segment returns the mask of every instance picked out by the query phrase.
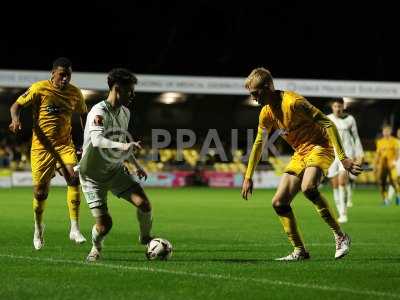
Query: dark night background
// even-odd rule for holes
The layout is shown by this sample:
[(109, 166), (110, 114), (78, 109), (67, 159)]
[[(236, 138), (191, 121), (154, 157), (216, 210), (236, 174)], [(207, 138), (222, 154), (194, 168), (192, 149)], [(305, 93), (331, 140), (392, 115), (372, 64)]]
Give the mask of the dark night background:
[(275, 77), (286, 78), (311, 78), (357, 80), (399, 81), (399, 62), (397, 40), (399, 39), (396, 9), (385, 5), (358, 3), (351, 5), (349, 1), (343, 4), (329, 1), (318, 3), (271, 1), (256, 2), (178, 1), (139, 1), (86, 3), (82, 1), (78, 4), (71, 2), (53, 2), (52, 6), (39, 2), (28, 4), (16, 3), (14, 7), (3, 8), (0, 24), (3, 29), (0, 50), (0, 69), (27, 69), (48, 70), (53, 59), (59, 56), (66, 56), (72, 59), (75, 71), (89, 71), (106, 72), (113, 67), (124, 66), (137, 73), (226, 76), (246, 76), (252, 68), (261, 65), (270, 69)]
[[(399, 69), (398, 24), (397, 8), (382, 4), (325, 2), (318, 4), (314, 2), (252, 1), (243, 2), (191, 1), (152, 1), (147, 1), (79, 3), (70, 2), (36, 3), (3, 3), (0, 25), (3, 30), (0, 40), (0, 69), (50, 70), (52, 59), (63, 55), (72, 59), (74, 71), (97, 72), (107, 72), (112, 68), (120, 66), (130, 68), (134, 73), (145, 74), (191, 75), (245, 77), (254, 67), (263, 66), (270, 69), (275, 78), (303, 78), (382, 81), (400, 81)], [(166, 128), (172, 132), (177, 128), (191, 128), (203, 136), (208, 128), (218, 128), (223, 138), (229, 139), (230, 128), (256, 128), (260, 108), (244, 106), (242, 102), (246, 97), (189, 95), (187, 103), (175, 106), (158, 105), (155, 100), (158, 95), (146, 94), (138, 95), (134, 108), (135, 132), (141, 139), (149, 138), (151, 128)], [(382, 123), (391, 122), (397, 129), (400, 125), (397, 116), (400, 110), (398, 100), (377, 101), (365, 99), (347, 110), (357, 118), (360, 134), (366, 147), (372, 149)], [(330, 112), (329, 99), (309, 98), (311, 102), (326, 113)], [(8, 95), (3, 95), (5, 111), (23, 90), (15, 91), (10, 90)], [(8, 114), (2, 118), (5, 128), (9, 121)], [(31, 135), (27, 130), (26, 139)]]

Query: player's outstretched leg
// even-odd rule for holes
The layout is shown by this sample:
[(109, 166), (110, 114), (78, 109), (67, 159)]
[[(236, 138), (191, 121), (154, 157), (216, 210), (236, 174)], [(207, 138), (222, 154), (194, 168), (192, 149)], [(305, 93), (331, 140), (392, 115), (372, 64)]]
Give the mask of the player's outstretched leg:
[(144, 211), (140, 208), (138, 206), (137, 211), (137, 219), (139, 223), (140, 232), (139, 237), (139, 242), (144, 245), (148, 244), (152, 239), (151, 233), (152, 223), (152, 212), (150, 211)]
[[(89, 262), (93, 262), (98, 261), (101, 257), (101, 253), (103, 246), (103, 242), (107, 233), (111, 230), (112, 226), (112, 220), (111, 216), (107, 213), (106, 214), (96, 217), (96, 224), (93, 226), (92, 231), (92, 247), (87, 257), (87, 261)], [(93, 210), (92, 208), (92, 212), (93, 214)]]
[(304, 173), (303, 180), (301, 187), (304, 194), (315, 206), (317, 211), (321, 217), (328, 225), (331, 229), (334, 235), (336, 243), (335, 260), (343, 257), (349, 252), (350, 248), (350, 237), (342, 231), (339, 225), (330, 209), (328, 204), (325, 198), (321, 194), (318, 190), (318, 185), (322, 176), (322, 170), (316, 167), (307, 167)]
[(139, 225), (139, 242), (143, 245), (148, 244), (153, 238), (151, 234), (152, 224), (153, 221), (152, 216), (152, 209), (151, 204), (148, 198), (141, 187), (138, 187), (129, 197), (132, 204), (134, 204), (137, 208), (137, 218)]
[(340, 226), (334, 217), (325, 198), (323, 197), (317, 189), (314, 190), (306, 190), (304, 193), (309, 200), (313, 202), (315, 206), (317, 211), (322, 218), (328, 225), (331, 229), (333, 233), (335, 238), (336, 245), (335, 260), (344, 257), (349, 252), (350, 248), (350, 237), (341, 230)]

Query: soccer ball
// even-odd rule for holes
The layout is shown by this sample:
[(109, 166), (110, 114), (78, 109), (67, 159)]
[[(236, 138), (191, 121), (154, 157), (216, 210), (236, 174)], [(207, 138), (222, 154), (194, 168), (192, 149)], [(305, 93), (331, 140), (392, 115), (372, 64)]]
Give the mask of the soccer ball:
[(148, 260), (168, 260), (172, 255), (172, 245), (168, 240), (160, 238), (155, 238), (150, 241), (147, 247), (146, 256)]

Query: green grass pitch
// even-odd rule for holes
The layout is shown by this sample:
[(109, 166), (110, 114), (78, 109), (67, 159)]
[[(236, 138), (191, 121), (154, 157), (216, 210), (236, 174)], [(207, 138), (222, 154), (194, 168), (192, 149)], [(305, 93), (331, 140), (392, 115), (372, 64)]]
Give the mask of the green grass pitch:
[[(291, 249), (279, 222), (270, 205), (273, 190), (256, 190), (250, 201), (241, 200), (239, 189), (209, 189), (203, 188), (165, 189), (147, 189), (154, 208), (154, 234), (170, 240), (175, 248), (170, 261), (147, 261), (144, 254), (144, 247), (138, 244), (138, 230), (135, 209), (127, 203), (109, 195), (109, 208), (115, 224), (106, 240), (103, 253), (103, 259), (100, 263), (88, 264), (84, 260), (91, 246), (89, 242), (79, 247), (68, 240), (68, 217), (65, 198), (65, 188), (55, 188), (51, 190), (45, 214), (45, 247), (40, 251), (34, 251), (32, 245), (33, 227), (31, 205), (31, 188), (0, 189), (0, 226), (1, 230), (0, 257), (0, 299), (208, 299), (400, 299), (400, 206), (381, 207), (377, 189), (359, 189), (354, 191), (354, 207), (349, 210), (349, 223), (343, 226), (352, 238), (352, 249), (348, 256), (338, 262), (333, 259), (335, 247), (332, 233), (319, 217), (311, 204), (299, 195), (294, 202), (294, 209), (307, 246), (311, 255), (311, 261), (291, 263), (275, 262), (274, 258), (288, 254)], [(81, 229), (89, 241), (93, 220), (83, 199), (81, 217)], [(326, 188), (325, 193), (332, 203), (331, 191)]]

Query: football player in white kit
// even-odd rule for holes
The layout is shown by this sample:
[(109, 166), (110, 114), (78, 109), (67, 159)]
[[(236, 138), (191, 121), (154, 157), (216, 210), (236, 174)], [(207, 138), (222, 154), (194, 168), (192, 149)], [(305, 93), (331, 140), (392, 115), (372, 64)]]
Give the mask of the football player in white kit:
[[(353, 116), (344, 113), (344, 100), (340, 98), (334, 100), (331, 105), (332, 111), (328, 116), (335, 124), (339, 132), (347, 158), (355, 159), (361, 164), (364, 155), (362, 145), (358, 134), (356, 122)], [(347, 207), (352, 207), (352, 196), (351, 185), (349, 182), (349, 176), (347, 171), (343, 167), (337, 156), (328, 171), (328, 176), (331, 180), (333, 189), (334, 199), (339, 214), (338, 223), (344, 223), (348, 221), (347, 212)]]
[(134, 86), (137, 82), (136, 77), (128, 70), (118, 68), (109, 72), (108, 77), (109, 94), (107, 99), (93, 106), (88, 115), (85, 127), (82, 159), (79, 164), (79, 172), (82, 189), (91, 212), (97, 222), (92, 229), (92, 248), (86, 259), (91, 262), (96, 261), (100, 258), (103, 240), (112, 227), (112, 219), (107, 207), (107, 192), (111, 191), (114, 195), (127, 201), (137, 207), (137, 216), (140, 231), (139, 238), (140, 243), (145, 245), (151, 240), (152, 214), (151, 204), (142, 188), (127, 171), (123, 164), (123, 160), (130, 159), (135, 166), (138, 177), (147, 179), (147, 174), (136, 160), (133, 154), (133, 148), (140, 148), (139, 142), (129, 141), (128, 127), (130, 112), (126, 106), (134, 96)]

